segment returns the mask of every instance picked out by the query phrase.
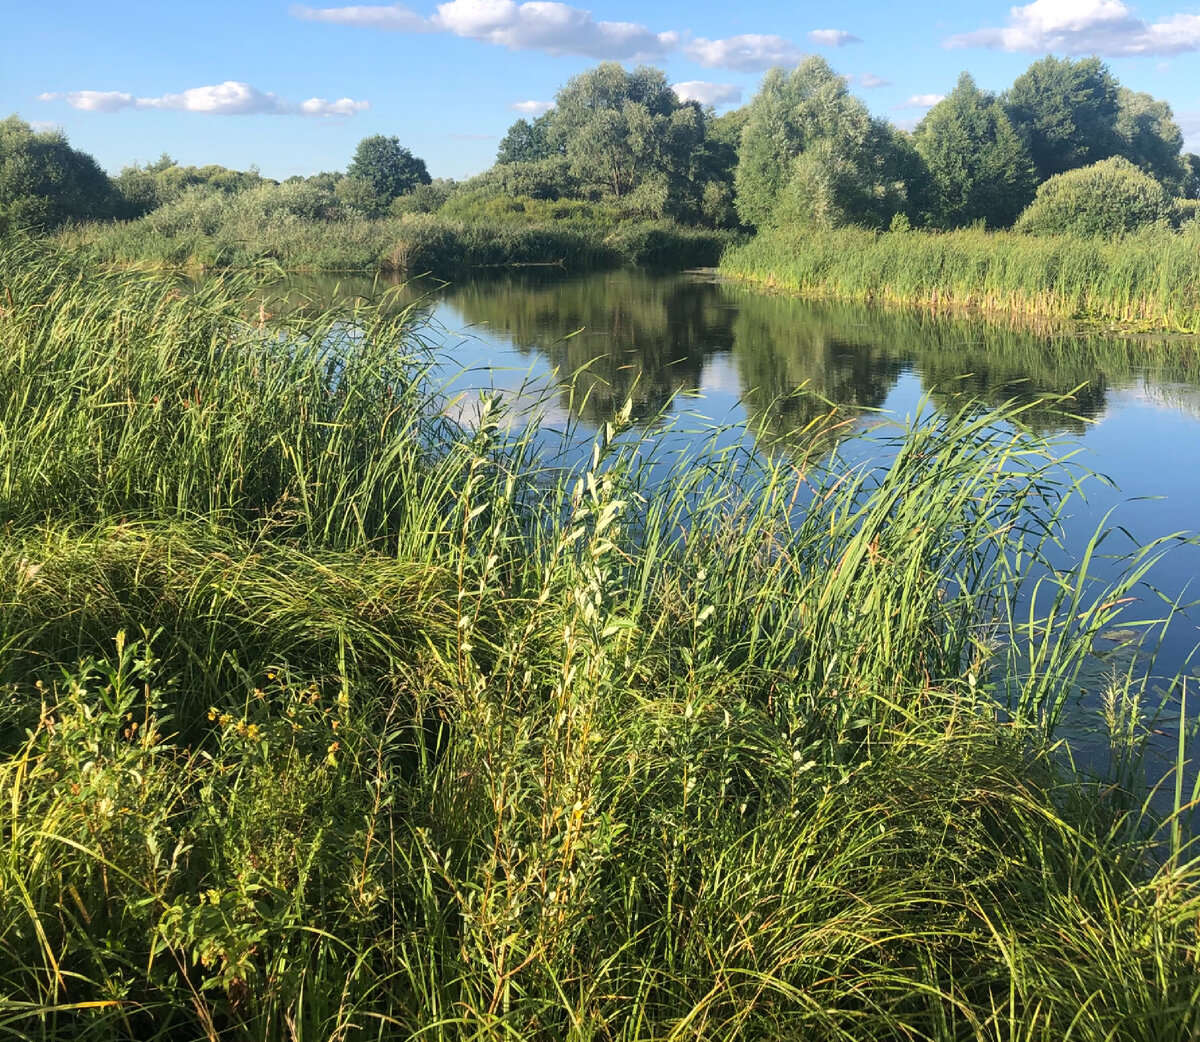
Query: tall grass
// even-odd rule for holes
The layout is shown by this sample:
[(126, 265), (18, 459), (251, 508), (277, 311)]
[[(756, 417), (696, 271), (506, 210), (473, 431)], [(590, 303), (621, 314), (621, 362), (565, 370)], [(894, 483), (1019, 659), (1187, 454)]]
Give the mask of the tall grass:
[(462, 216), (414, 213), (374, 220), (352, 211), (325, 214), (308, 212), (306, 197), (289, 209), (287, 195), (276, 191), (252, 191), (233, 196), (192, 192), (134, 222), (86, 225), (61, 232), (61, 246), (85, 256), (91, 263), (217, 269), (282, 268), (289, 271), (432, 272), (445, 278), (479, 267), (542, 264), (562, 265), (576, 271), (636, 264), (685, 266), (716, 263), (731, 234), (662, 221), (553, 218), (536, 213), (464, 212)]
[(1200, 265), (1196, 227), (1188, 224), (1181, 233), (1158, 227), (1116, 239), (1045, 237), (970, 229), (943, 234), (909, 231), (881, 233), (859, 229), (788, 228), (768, 231), (724, 254), (720, 268), (729, 275), (793, 291), (859, 299), (937, 307), (966, 307), (1088, 320), (1157, 329), (1200, 333)]
[[(0, 253), (1, 574), (0, 617), (0, 1025), (22, 1038), (257, 1039), (1182, 1039), (1200, 1032), (1195, 936), (1200, 909), (1182, 752), (1175, 814), (1162, 821), (1143, 808), (1134, 770), (1092, 782), (1055, 756), (1047, 733), (1082, 656), (1127, 589), (1091, 591), (1081, 571), (1031, 576), (1073, 494), (1052, 444), (1022, 431), (1022, 406), (916, 420), (880, 466), (850, 467), (818, 450), (773, 456), (709, 445), (672, 460), (615, 415), (582, 459), (548, 449), (552, 437), (485, 397), (470, 428), (445, 419), (413, 315), (372, 307), (275, 323), (232, 281), (181, 294), (165, 279), (85, 272), (54, 256), (9, 247)], [(1112, 710), (1116, 739), (1137, 754), (1139, 715)]]

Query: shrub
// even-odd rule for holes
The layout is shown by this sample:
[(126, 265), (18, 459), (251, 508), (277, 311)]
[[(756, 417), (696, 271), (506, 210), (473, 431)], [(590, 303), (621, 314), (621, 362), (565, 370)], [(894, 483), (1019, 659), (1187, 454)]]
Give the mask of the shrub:
[(1087, 167), (1078, 168), (1052, 177), (1039, 187), (1036, 198), (1016, 222), (1018, 230), (1041, 235), (1067, 234), (1110, 237), (1120, 235), (1172, 217), (1173, 201), (1160, 183), (1125, 159), (1114, 157)]

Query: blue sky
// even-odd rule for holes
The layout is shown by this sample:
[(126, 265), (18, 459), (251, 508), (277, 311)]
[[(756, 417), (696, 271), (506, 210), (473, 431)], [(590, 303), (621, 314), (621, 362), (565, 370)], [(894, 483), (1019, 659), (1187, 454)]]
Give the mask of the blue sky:
[(510, 0), (414, 0), (407, 4), (243, 2), (54, 2), (8, 4), (0, 46), (0, 116), (14, 111), (33, 123), (63, 127), (74, 145), (91, 153), (111, 172), (167, 151), (180, 162), (258, 168), (272, 178), (344, 168), (358, 140), (373, 133), (394, 134), (426, 161), (432, 175), (461, 178), (491, 166), (499, 139), (519, 114), (538, 111), (570, 76), (604, 59), (659, 65), (679, 90), (725, 109), (752, 96), (767, 66), (794, 63), (805, 53), (822, 53), (873, 111), (908, 127), (968, 68), (982, 86), (1001, 91), (1033, 60), (1045, 54), (1102, 56), (1123, 84), (1170, 101), (1192, 148), (1200, 151), (1200, 2), (1131, 5), (1121, 0), (1035, 0), (1031, 3), (870, 2), (640, 3), (630, 0), (584, 0), (584, 5)]

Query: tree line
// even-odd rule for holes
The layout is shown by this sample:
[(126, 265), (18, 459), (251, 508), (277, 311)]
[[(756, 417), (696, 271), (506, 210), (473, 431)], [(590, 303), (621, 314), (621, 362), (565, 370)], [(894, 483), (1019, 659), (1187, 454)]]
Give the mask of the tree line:
[[(981, 89), (967, 72), (910, 133), (873, 114), (823, 58), (808, 57), (792, 70), (771, 69), (750, 103), (723, 115), (677, 96), (660, 68), (605, 63), (571, 78), (557, 93), (553, 107), (541, 117), (516, 120), (501, 140), (494, 166), (462, 182), (431, 178), (424, 162), (392, 136), (376, 135), (362, 140), (346, 170), (287, 179), (282, 203), (297, 216), (316, 219), (443, 211), (456, 217), (573, 216), (591, 219), (666, 219), (706, 227), (758, 229), (793, 225), (954, 228), (983, 222), (987, 227), (1111, 234), (1150, 221), (1193, 216), (1200, 189), (1200, 158), (1183, 152), (1183, 136), (1167, 102), (1124, 88), (1097, 57), (1074, 60), (1048, 56), (1033, 63), (1001, 94)], [(69, 221), (137, 218), (195, 192), (234, 194), (277, 182), (218, 166), (181, 166), (165, 155), (152, 165), (127, 167), (110, 180), (91, 157), (72, 148), (60, 132), (37, 132), (14, 116), (0, 123), (0, 226), (53, 226)]]

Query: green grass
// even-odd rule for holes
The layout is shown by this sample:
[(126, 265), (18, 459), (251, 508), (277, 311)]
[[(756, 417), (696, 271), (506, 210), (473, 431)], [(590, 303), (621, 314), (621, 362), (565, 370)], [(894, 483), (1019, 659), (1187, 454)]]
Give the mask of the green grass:
[(1163, 227), (1116, 239), (1046, 237), (971, 229), (939, 234), (913, 231), (881, 233), (851, 228), (832, 230), (801, 228), (769, 230), (725, 253), (720, 268), (728, 275), (794, 292), (940, 308), (974, 308), (1090, 321), (1153, 329), (1200, 333), (1200, 263), (1195, 226), (1189, 225), (1180, 233)]
[(443, 277), (457, 276), (474, 268), (553, 263), (575, 271), (635, 264), (683, 266), (716, 263), (732, 234), (680, 225), (670, 221), (557, 219), (522, 212), (455, 216), (417, 213), (375, 220), (351, 214), (325, 219), (265, 206), (254, 193), (232, 197), (191, 193), (134, 222), (85, 225), (59, 233), (62, 248), (79, 253), (91, 263), (212, 269), (282, 268), (294, 272), (341, 271), (419, 273), (431, 272)]
[(1022, 614), (1020, 594), (1075, 494), (1052, 443), (1024, 431), (1021, 405), (917, 420), (876, 467), (850, 468), (817, 449), (757, 457), (713, 442), (668, 460), (617, 415), (582, 461), (562, 457), (550, 432), (519, 423), (489, 398), (470, 429), (446, 420), (430, 376), (429, 330), (386, 306), (269, 321), (240, 281), (214, 281), (187, 295), (155, 276), (95, 273), (53, 254), (11, 244), (0, 250), (0, 683), (0, 1028), (26, 1039), (720, 1039), (1171, 1040), (1200, 1033), (1198, 872), (1186, 819), (1193, 782), (1181, 748), (1165, 818), (1142, 804), (1143, 685), (1134, 671), (1109, 702), (1116, 777), (1088, 779), (1053, 750), (1052, 729), (1095, 635), (1119, 616), (1118, 599), (1163, 546), (1148, 547), (1116, 589), (1094, 589), (1083, 570), (1044, 578), (1037, 614)]

